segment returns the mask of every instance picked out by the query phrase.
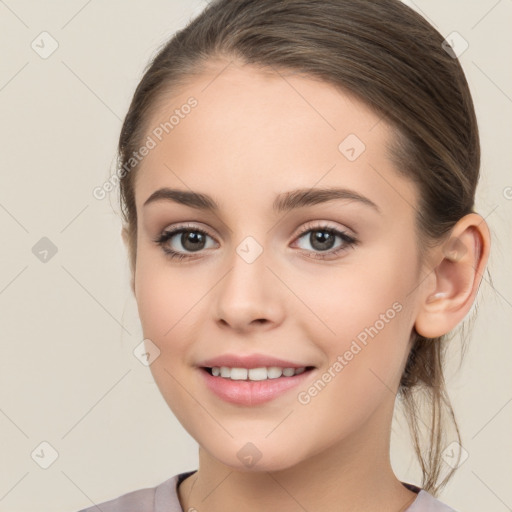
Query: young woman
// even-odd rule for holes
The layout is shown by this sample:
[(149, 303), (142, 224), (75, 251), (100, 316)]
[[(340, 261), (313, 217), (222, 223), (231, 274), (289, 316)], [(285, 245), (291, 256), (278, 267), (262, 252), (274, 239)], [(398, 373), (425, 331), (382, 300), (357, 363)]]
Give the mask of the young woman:
[[(453, 510), (435, 497), (452, 473), (441, 479), (441, 454), (450, 442), (441, 435), (446, 418), (454, 421), (443, 378), (443, 357), (448, 335), (465, 317), (474, 302), (489, 253), (489, 232), (484, 219), (473, 211), (480, 161), (478, 125), (466, 79), (454, 53), (430, 24), (399, 0), (215, 0), (161, 49), (139, 83), (122, 128), (119, 145), (119, 171), (124, 238), (129, 251), (135, 293), (151, 372), (168, 405), (199, 446), (199, 469), (174, 476), (154, 488), (138, 490), (97, 506), (103, 511), (323, 511), (408, 512)], [(406, 409), (424, 479), (419, 487), (396, 477), (389, 461), (391, 423), (397, 398)], [(419, 405), (432, 417), (424, 426)]]

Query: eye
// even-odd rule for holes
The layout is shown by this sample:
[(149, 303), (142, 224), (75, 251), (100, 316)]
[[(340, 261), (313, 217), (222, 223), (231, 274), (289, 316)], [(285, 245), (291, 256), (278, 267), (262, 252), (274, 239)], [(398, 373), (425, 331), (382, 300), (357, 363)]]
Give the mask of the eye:
[[(208, 245), (208, 239), (214, 239), (205, 231), (195, 226), (182, 225), (170, 230), (165, 230), (153, 241), (162, 248), (162, 249), (170, 259), (176, 258), (180, 260), (193, 257), (193, 253), (199, 253), (205, 249), (211, 248), (212, 244)], [(347, 250), (359, 242), (352, 236), (345, 232), (327, 225), (317, 225), (315, 226), (307, 225), (298, 236), (297, 240), (305, 239), (306, 243), (310, 245), (312, 249), (306, 248), (306, 252), (312, 253), (309, 257), (317, 259), (324, 259), (331, 258), (342, 252)], [(340, 242), (335, 247), (337, 238)]]
[[(309, 225), (299, 235), (298, 240), (304, 238), (306, 242), (312, 249), (313, 253), (310, 257), (320, 259), (324, 259), (332, 257), (356, 245), (358, 242), (353, 236), (349, 235), (344, 231), (325, 225), (321, 225), (313, 226)], [(336, 239), (340, 240), (336, 247)], [(309, 253), (312, 250), (307, 249)]]
[(164, 230), (154, 241), (157, 245), (161, 246), (164, 252), (171, 258), (176, 258), (181, 259), (190, 257), (189, 251), (192, 253), (199, 252), (208, 247), (207, 244), (207, 238), (211, 238), (206, 231), (194, 226), (179, 226), (171, 230)]

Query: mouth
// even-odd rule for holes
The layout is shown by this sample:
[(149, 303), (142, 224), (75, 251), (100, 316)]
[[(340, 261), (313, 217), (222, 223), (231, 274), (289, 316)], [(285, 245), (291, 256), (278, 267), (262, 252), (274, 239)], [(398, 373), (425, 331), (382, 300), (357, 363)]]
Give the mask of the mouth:
[(256, 368), (222, 367), (198, 367), (200, 374), (207, 389), (215, 396), (223, 401), (237, 406), (250, 407), (258, 406), (279, 398), (288, 400), (292, 399), (290, 393), (299, 386), (306, 386), (316, 373), (317, 368), (313, 366), (295, 367), (260, 367)]
[(291, 378), (311, 371), (316, 368), (313, 366), (297, 367), (279, 367), (273, 366), (269, 367), (247, 368), (237, 367), (216, 366), (212, 367), (200, 367), (212, 377), (217, 377), (234, 381), (262, 381), (286, 378)]

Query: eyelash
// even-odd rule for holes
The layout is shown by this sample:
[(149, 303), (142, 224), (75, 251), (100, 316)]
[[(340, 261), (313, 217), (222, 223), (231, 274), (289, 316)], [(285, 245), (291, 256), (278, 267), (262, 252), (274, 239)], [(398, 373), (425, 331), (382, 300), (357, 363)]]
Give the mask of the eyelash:
[[(344, 244), (336, 249), (328, 251), (318, 252), (314, 252), (315, 256), (308, 256), (314, 259), (324, 260), (334, 256), (353, 247), (359, 243), (357, 239), (343, 231), (331, 227), (327, 225), (322, 225), (314, 226), (308, 225), (295, 237), (298, 239), (302, 238), (305, 234), (315, 231), (324, 232), (337, 236), (343, 240)], [(175, 259), (182, 260), (187, 258), (191, 258), (194, 253), (186, 254), (168, 248), (164, 244), (177, 234), (189, 232), (199, 233), (206, 236), (213, 238), (204, 230), (194, 226), (179, 226), (171, 230), (162, 232), (157, 238), (153, 240), (165, 253), (171, 259)]]

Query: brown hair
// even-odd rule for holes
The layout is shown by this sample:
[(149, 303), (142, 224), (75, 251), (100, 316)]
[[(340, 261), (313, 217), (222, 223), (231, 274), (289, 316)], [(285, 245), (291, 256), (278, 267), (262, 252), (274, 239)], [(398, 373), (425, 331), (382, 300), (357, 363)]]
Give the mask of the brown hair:
[[(398, 171), (416, 183), (420, 197), (416, 215), (419, 247), (434, 245), (445, 239), (458, 220), (473, 211), (475, 191), (479, 175), (480, 149), (477, 122), (468, 85), (459, 61), (442, 47), (444, 37), (415, 11), (396, 0), (213, 0), (201, 14), (180, 30), (161, 48), (148, 67), (136, 90), (120, 133), (118, 165), (124, 168), (146, 134), (150, 117), (165, 93), (178, 89), (215, 58), (233, 59), (265, 69), (288, 70), (323, 80), (362, 100), (391, 126), (395, 135), (390, 155)], [(442, 428), (447, 413), (460, 443), (460, 434), (444, 384), (443, 363), (447, 337), (428, 339), (415, 333), (413, 343), (400, 383), (398, 396), (403, 400), (416, 452), (423, 474), (422, 487), (435, 496), (453, 474), (453, 469), (439, 482), (444, 437)], [(134, 198), (135, 167), (123, 175), (120, 184), (121, 209), (128, 236), (131, 267), (135, 269), (137, 216)], [(424, 454), (420, 411), (427, 408), (431, 422)]]

